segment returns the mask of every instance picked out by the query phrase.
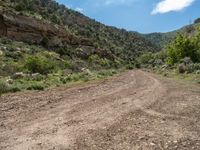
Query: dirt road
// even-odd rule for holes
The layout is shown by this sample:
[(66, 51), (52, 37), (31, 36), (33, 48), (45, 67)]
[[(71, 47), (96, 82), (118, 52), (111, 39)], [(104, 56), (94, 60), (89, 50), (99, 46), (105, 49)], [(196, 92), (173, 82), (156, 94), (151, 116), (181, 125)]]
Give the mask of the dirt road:
[(106, 150), (110, 149), (123, 150), (193, 150), (200, 150), (200, 88), (196, 85), (192, 85), (175, 81), (171, 79), (166, 79), (150, 73), (146, 73), (142, 71), (130, 71), (111, 79), (96, 83), (89, 83), (89, 84), (66, 89), (65, 87), (53, 89), (41, 92), (27, 92), (4, 95), (0, 100), (0, 150), (69, 150), (73, 149), (88, 150)]

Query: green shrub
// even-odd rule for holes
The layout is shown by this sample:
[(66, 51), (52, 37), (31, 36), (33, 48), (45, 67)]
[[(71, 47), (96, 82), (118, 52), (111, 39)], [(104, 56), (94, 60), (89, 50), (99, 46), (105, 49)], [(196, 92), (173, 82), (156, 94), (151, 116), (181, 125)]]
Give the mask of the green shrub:
[(163, 61), (164, 62), (167, 57), (167, 53), (166, 50), (163, 50), (154, 54), (155, 59), (159, 59)]
[(35, 81), (41, 81), (45, 79), (45, 76), (44, 76), (40, 74), (37, 75), (36, 73), (34, 77), (34, 73), (31, 78), (30, 76), (28, 79)]
[(100, 75), (100, 77), (106, 77), (111, 76), (117, 73), (115, 70), (102, 70), (98, 72), (98, 75)]
[(21, 11), (23, 10), (23, 6), (21, 5), (17, 5), (15, 8), (15, 10), (20, 12)]
[(11, 61), (7, 62), (5, 61), (4, 63), (0, 63), (0, 69), (2, 73), (2, 74), (7, 75), (12, 75), (17, 72), (20, 72), (23, 67), (22, 65), (17, 62)]
[(144, 53), (144, 54), (137, 58), (137, 61), (141, 64), (148, 64), (150, 60), (154, 59), (154, 57), (153, 53), (149, 52), (148, 53)]
[(126, 66), (126, 70), (127, 69), (131, 70), (134, 69), (134, 64), (127, 64)]
[(67, 83), (67, 79), (65, 77), (61, 77), (60, 80), (62, 83), (62, 84), (66, 84)]
[(89, 56), (88, 61), (91, 63), (97, 62), (101, 59), (100, 58), (99, 56), (95, 54), (96, 55), (93, 55)]
[(99, 60), (99, 64), (104, 67), (110, 67), (111, 63), (111, 61), (106, 58), (102, 58)]
[(141, 64), (138, 62), (135, 63), (135, 68), (140, 69), (141, 68)]
[(75, 82), (80, 81), (83, 77), (84, 76), (80, 73), (73, 73), (75, 74), (71, 74), (65, 77), (63, 77), (59, 80), (64, 84), (66, 84), (68, 82)]
[(21, 91), (22, 88), (17, 84), (13, 84), (9, 85), (4, 82), (5, 81), (0, 81), (0, 95), (4, 93), (12, 92), (10, 93)]
[(106, 58), (101, 58), (99, 55), (95, 54), (96, 55), (91, 55), (88, 59), (89, 63), (95, 65), (93, 64), (97, 64), (103, 67), (110, 67), (111, 65), (111, 61)]
[(192, 73), (197, 71), (200, 70), (200, 63), (191, 63), (187, 65), (187, 71), (188, 73)]
[(21, 88), (16, 86), (11, 86), (9, 90), (9, 92), (13, 93), (21, 91)]
[(44, 88), (45, 88), (42, 84), (35, 83), (31, 84), (28, 88), (27, 86), (27, 90), (44, 90)]
[(55, 70), (56, 70), (57, 65), (56, 64), (56, 63), (42, 56), (37, 55), (35, 56), (31, 56), (27, 57), (25, 64), (25, 68), (27, 68), (29, 72), (30, 71), (32, 73), (48, 74), (49, 73)]
[(5, 93), (9, 91), (9, 87), (8, 86), (5, 82), (1, 81), (0, 82), (0, 96), (4, 93)]
[(172, 65), (179, 62), (186, 57), (187, 57), (191, 58), (192, 62), (197, 63), (195, 62), (200, 62), (200, 43), (199, 45), (200, 37), (200, 30), (195, 31), (197, 32), (196, 35), (195, 35), (191, 37), (191, 36), (179, 34), (175, 40), (167, 46), (167, 63), (171, 65)]

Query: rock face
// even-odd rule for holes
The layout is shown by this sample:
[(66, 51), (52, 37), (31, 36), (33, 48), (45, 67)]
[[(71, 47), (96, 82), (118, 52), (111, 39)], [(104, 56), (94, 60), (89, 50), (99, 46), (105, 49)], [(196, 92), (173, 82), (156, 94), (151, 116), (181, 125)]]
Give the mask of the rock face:
[(80, 38), (69, 33), (62, 27), (33, 18), (14, 14), (12, 13), (4, 12), (0, 12), (0, 36), (6, 36), (11, 39), (35, 44), (49, 44), (50, 46), (65, 45), (69, 44), (70, 45), (86, 45), (90, 46), (92, 45), (92, 41), (90, 41), (87, 39)]
[(81, 58), (86, 59), (90, 58), (88, 57), (94, 54), (96, 54), (103, 58), (106, 58), (114, 60), (114, 55), (110, 52), (108, 50), (104, 50), (99, 48), (95, 48), (91, 46), (83, 46), (83, 45), (79, 47), (76, 49), (76, 55), (80, 57)]
[(98, 54), (99, 56), (104, 57), (111, 59), (114, 59), (114, 56), (106, 50), (95, 48), (93, 41), (90, 40), (86, 38), (76, 36), (68, 32), (61, 26), (56, 25), (51, 23), (49, 23), (29, 17), (15, 14), (10, 12), (1, 12), (0, 10), (0, 36), (5, 36), (11, 39), (16, 41), (20, 41), (33, 44), (39, 44), (44, 46), (48, 48), (60, 47), (68, 45), (72, 45), (72, 46), (80, 49), (81, 50), (76, 52), (79, 57), (87, 59), (90, 55), (94, 54)]

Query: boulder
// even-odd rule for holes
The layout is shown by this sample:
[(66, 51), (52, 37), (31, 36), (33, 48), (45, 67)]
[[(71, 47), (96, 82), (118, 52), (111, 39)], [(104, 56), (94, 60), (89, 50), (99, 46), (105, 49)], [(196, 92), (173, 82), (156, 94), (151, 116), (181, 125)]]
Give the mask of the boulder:
[(17, 47), (16, 50), (17, 51), (21, 51), (21, 48)]
[(31, 79), (35, 80), (40, 81), (44, 78), (43, 77), (40, 73), (34, 73), (29, 75)]
[(22, 78), (26, 76), (27, 75), (22, 72), (19, 72), (15, 73), (12, 77), (12, 79), (18, 79)]
[(179, 64), (178, 69), (179, 73), (185, 73), (187, 69), (186, 65), (184, 63), (180, 63), (182, 64)]
[(34, 73), (30, 75), (32, 76), (30, 77), (37, 77), (42, 75), (39, 73)]
[(186, 57), (183, 59), (183, 63), (187, 65), (188, 64), (192, 63), (192, 61), (190, 57)]
[(65, 69), (63, 72), (64, 75), (68, 75), (73, 73), (74, 72), (70, 69)]

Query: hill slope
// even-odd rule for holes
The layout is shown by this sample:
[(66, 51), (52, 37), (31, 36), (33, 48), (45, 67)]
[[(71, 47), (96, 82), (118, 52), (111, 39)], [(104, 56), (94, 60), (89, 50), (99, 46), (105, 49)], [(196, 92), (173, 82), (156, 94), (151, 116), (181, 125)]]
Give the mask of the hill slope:
[[(115, 56), (120, 58), (122, 60), (129, 61), (133, 61), (134, 57), (146, 51), (157, 51), (156, 46), (137, 33), (133, 32), (127, 32), (126, 30), (120, 29), (113, 27), (106, 26), (89, 18), (78, 12), (68, 9), (64, 5), (60, 5), (54, 1), (50, 0), (38, 0), (34, 1), (28, 0), (19, 0), (15, 1), (9, 0), (7, 1), (2, 1), (1, 4), (1, 15), (6, 18), (4, 14), (9, 12), (11, 16), (16, 16), (11, 18), (15, 18), (14, 22), (17, 20), (19, 24), (21, 23), (20, 27), (23, 27), (25, 23), (25, 27), (27, 27), (27, 22), (32, 25), (31, 29), (36, 27), (36, 33), (34, 30), (34, 34), (38, 33), (38, 29), (43, 34), (31, 36), (29, 35), (27, 36), (32, 38), (32, 39), (21, 37), (14, 37), (14, 40), (21, 40), (25, 39), (34, 43), (44, 44), (44, 40), (48, 48), (54, 48), (57, 46), (62, 46), (64, 47), (73, 45), (73, 47), (80, 47), (80, 45), (90, 46), (95, 48), (95, 49), (99, 48), (110, 53)], [(42, 30), (48, 25), (49, 32), (54, 32), (54, 34), (57, 37), (51, 38), (52, 33), (46, 34), (47, 30)], [(56, 27), (61, 30), (56, 31)], [(34, 38), (38, 40), (40, 41), (34, 41)], [(39, 26), (43, 28), (43, 29), (39, 29)], [(27, 20), (26, 22), (23, 20)], [(49, 45), (47, 44), (52, 43)]]
[(200, 26), (200, 22), (199, 24), (197, 21), (195, 21), (196, 23), (189, 25), (183, 27), (177, 30), (165, 33), (155, 33), (145, 34), (141, 34), (143, 37), (150, 41), (160, 49), (164, 48), (164, 47), (176, 38), (177, 34), (194, 34), (195, 30), (195, 28)]
[(30, 90), (41, 90), (46, 87), (69, 83), (70, 82), (86, 81), (101, 78), (112, 75), (120, 68), (132, 68), (135, 58), (147, 51), (154, 52), (159, 50), (156, 46), (136, 32), (127, 32), (126, 30), (104, 25), (89, 18), (80, 13), (67, 8), (63, 5), (60, 5), (52, 0), (4, 0), (0, 2), (0, 93), (13, 92), (25, 89)]

